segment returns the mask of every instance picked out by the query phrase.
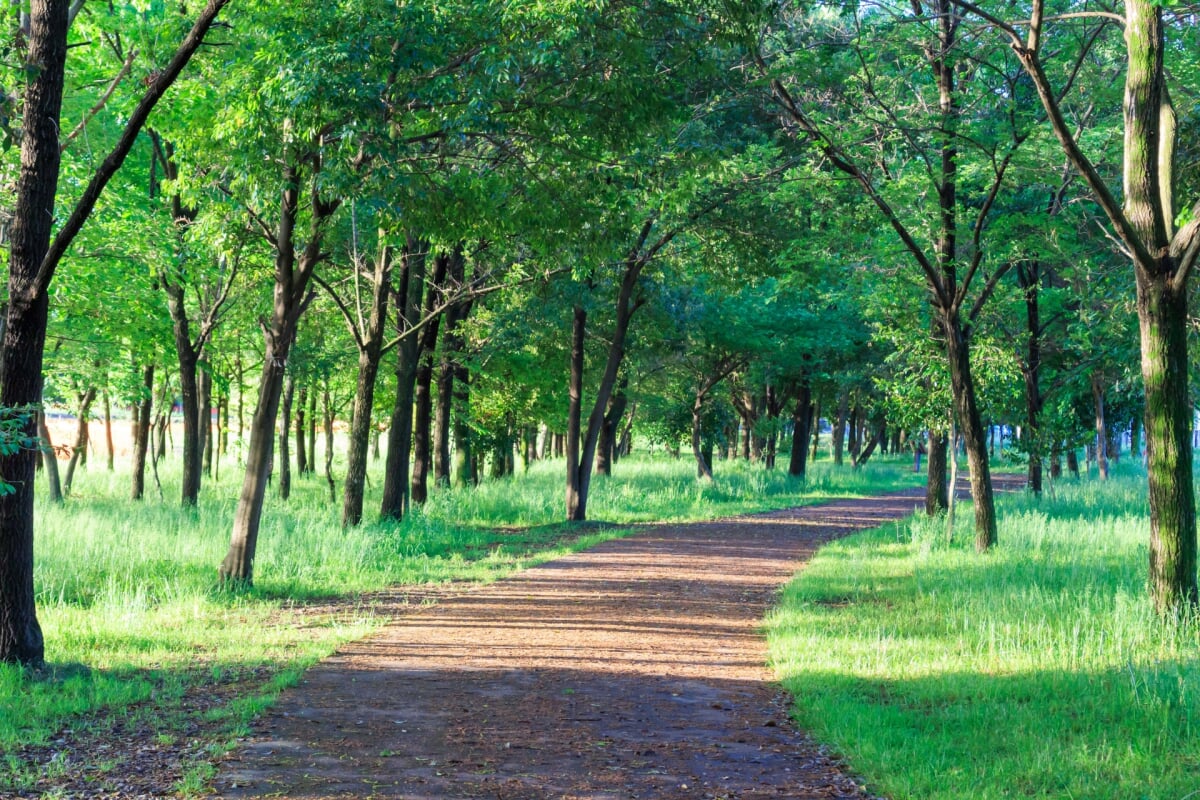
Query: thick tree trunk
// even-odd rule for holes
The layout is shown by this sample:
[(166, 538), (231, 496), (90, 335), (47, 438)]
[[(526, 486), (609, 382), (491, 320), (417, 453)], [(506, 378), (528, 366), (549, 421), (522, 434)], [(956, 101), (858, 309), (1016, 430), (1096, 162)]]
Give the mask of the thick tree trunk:
[(1137, 302), (1141, 334), (1142, 371), (1145, 390), (1144, 428), (1146, 436), (1150, 509), (1151, 513), (1150, 584), (1157, 609), (1163, 614), (1197, 602), (1197, 548), (1195, 503), (1192, 476), (1192, 410), (1189, 400), (1187, 342), (1187, 289), (1173, 290), (1168, 279), (1138, 274)]
[(806, 379), (801, 382), (792, 416), (794, 426), (789, 466), (789, 475), (804, 478), (806, 471), (810, 431), (814, 415), (810, 382)]
[[(381, 511), (382, 518), (401, 520), (408, 509), (408, 486), (413, 430), (413, 400), (420, 343), (418, 335), (410, 333), (397, 344), (396, 365), (396, 395), (390, 422)], [(396, 330), (398, 335), (411, 331), (419, 312), (427, 259), (426, 246), (410, 236), (406, 243), (399, 286), (392, 298), (395, 306)]]
[[(426, 501), (428, 492), (428, 476), (431, 461), (432, 389), (434, 366), (434, 356), (440, 323), (440, 315), (430, 320), (422, 332), (418, 357), (414, 391), (415, 412), (412, 457), (412, 502), (420, 505)], [(450, 255), (443, 253), (435, 257), (434, 277), (427, 290), (423, 317), (429, 317), (438, 305), (449, 264)]]
[(88, 419), (92, 403), (97, 395), (96, 389), (93, 387), (80, 394), (76, 411), (77, 415), (77, 429), (75, 441), (64, 479), (62, 489), (63, 494), (69, 496), (71, 491), (76, 468), (86, 450), (88, 439)]
[(154, 379), (154, 364), (145, 366), (143, 374), (143, 384), (140, 402), (135, 406), (136, 412), (134, 419), (133, 466), (131, 488), (131, 499), (140, 500), (144, 497), (146, 460), (151, 438), (151, 420)]
[(946, 435), (939, 431), (931, 429), (928, 435), (928, 463), (925, 507), (927, 516), (934, 516), (947, 512), (949, 505), (949, 489), (947, 479), (948, 457), (948, 440)]
[(291, 478), (290, 449), (290, 426), (287, 422), (290, 420), (295, 390), (295, 381), (293, 376), (289, 375), (285, 379), (285, 384), (281, 400), (280, 417), (283, 423), (278, 426), (279, 446), (279, 498), (285, 501), (290, 500)]
[(1091, 376), (1091, 384), (1094, 406), (1095, 430), (1095, 450), (1098, 473), (1101, 480), (1107, 480), (1109, 476), (1109, 465), (1108, 452), (1109, 438), (1105, 413), (1105, 390), (1103, 378), (1098, 372), (1093, 372)]
[(1073, 446), (1068, 448), (1067, 453), (1067, 467), (1070, 474), (1077, 479), (1080, 477), (1080, 467), (1078, 459), (1078, 448)]
[(958, 421), (967, 454), (973, 503), (974, 507), (977, 551), (985, 552), (995, 545), (997, 540), (997, 526), (985, 435), (977, 404), (968, 347), (958, 320), (953, 318), (943, 320), (946, 337), (947, 354), (950, 360), (950, 374)]
[(184, 506), (196, 506), (201, 485), (202, 452), (200, 394), (198, 374), (198, 361), (200, 354), (192, 344), (182, 285), (164, 282), (173, 329), (179, 371), (183, 434), (181, 502)]

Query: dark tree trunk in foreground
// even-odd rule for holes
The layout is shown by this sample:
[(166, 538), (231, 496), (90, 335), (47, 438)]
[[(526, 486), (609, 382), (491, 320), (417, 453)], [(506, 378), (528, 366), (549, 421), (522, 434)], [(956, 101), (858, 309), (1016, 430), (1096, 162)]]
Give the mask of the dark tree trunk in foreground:
[[(211, 0), (166, 67), (148, 77), (145, 91), (130, 115), (113, 148), (101, 162), (65, 222), (56, 212), (55, 205), (61, 157), (60, 117), (66, 62), (70, 0), (32, 0), (29, 6), (28, 50), (24, 53), (9, 53), (13, 61), (37, 67), (21, 71), (27, 81), (24, 92), (20, 166), (8, 236), (10, 244), (7, 315), (0, 352), (0, 409), (27, 409), (40, 401), (49, 291), (58, 264), (95, 206), (106, 185), (120, 167), (154, 106), (181, 72), (226, 0)], [(39, 665), (44, 657), (43, 637), (35, 615), (33, 582), (34, 478), (36, 451), (25, 449), (0, 457), (0, 473), (16, 490), (0, 497), (0, 661)], [(25, 416), (24, 434), (32, 438), (36, 434), (34, 415)], [(61, 223), (54, 241), (50, 239), (55, 222)]]
[(135, 500), (143, 499), (145, 484), (145, 469), (147, 454), (150, 446), (152, 402), (154, 382), (154, 368), (152, 364), (145, 367), (143, 375), (143, 384), (140, 402), (134, 406), (136, 412), (134, 417), (133, 466), (131, 488), (131, 498)]
[(426, 265), (426, 245), (410, 237), (406, 243), (399, 286), (393, 294), (395, 309), (397, 335), (405, 336), (396, 344), (396, 395), (390, 422), (381, 508), (381, 516), (386, 519), (401, 520), (408, 509), (408, 486), (413, 427), (413, 398), (416, 373), (416, 363), (420, 344), (418, 335), (412, 332), (419, 310)]
[(96, 389), (93, 387), (80, 394), (76, 410), (77, 418), (77, 433), (63, 482), (62, 490), (64, 495), (70, 495), (75, 471), (85, 453), (88, 442), (88, 419), (92, 404), (97, 394)]
[[(428, 494), (428, 476), (431, 464), (432, 389), (434, 369), (434, 356), (439, 330), (441, 314), (430, 319), (421, 333), (414, 388), (414, 423), (412, 457), (412, 480), (411, 501), (419, 505), (426, 501)], [(450, 258), (449, 254), (441, 253), (434, 258), (434, 274), (427, 290), (422, 318), (432, 316), (442, 295)]]

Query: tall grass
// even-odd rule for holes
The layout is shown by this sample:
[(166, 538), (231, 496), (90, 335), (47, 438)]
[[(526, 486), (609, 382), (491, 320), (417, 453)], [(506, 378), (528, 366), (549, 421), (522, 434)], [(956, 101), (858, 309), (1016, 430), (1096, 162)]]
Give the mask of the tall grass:
[(1147, 595), (1148, 522), (1143, 475), (1126, 474), (1112, 481), (1060, 485), (1053, 499), (1017, 494), (1000, 499), (1000, 545), (984, 557), (973, 553), (969, 514), (960, 515), (954, 543), (947, 545), (944, 521), (917, 518), (828, 545), (791, 585), (769, 621), (772, 657), (779, 675), (795, 697), (799, 723), (841, 750), (874, 790), (893, 798), (1000, 798), (1019, 797), (1180, 800), (1200, 796), (1200, 631), (1195, 620), (1165, 621), (1157, 618)]
[[(535, 463), (526, 475), (485, 482), (473, 489), (440, 489), (400, 524), (372, 522), (348, 531), (339, 526), (340, 495), (330, 498), (323, 476), (293, 478), (293, 495), (286, 504), (271, 493), (263, 515), (253, 591), (235, 594), (221, 590), (215, 570), (226, 550), (240, 476), (231, 463), (222, 465), (221, 479), (206, 483), (197, 509), (178, 507), (178, 469), (162, 466), (162, 499), (151, 478), (143, 501), (127, 499), (129, 475), (93, 464), (76, 476), (74, 494), (62, 507), (40, 502), (37, 511), (36, 572), (37, 599), (51, 668), (41, 677), (0, 664), (0, 794), (38, 779), (14, 755), (22, 745), (46, 743), (65, 725), (78, 733), (133, 713), (144, 715), (169, 739), (185, 726), (188, 693), (231, 682), (269, 698), (310, 663), (380, 624), (368, 594), (397, 584), (492, 580), (522, 567), (621, 533), (618, 529), (563, 525), (563, 462)], [(806, 484), (757, 466), (719, 462), (714, 483), (697, 484), (690, 461), (635, 458), (617, 464), (614, 476), (593, 481), (590, 517), (618, 524), (657, 519), (697, 519), (809, 502), (838, 493), (863, 493), (920, 482), (902, 463), (873, 463), (860, 472), (817, 464)], [(369, 482), (367, 517), (378, 504), (381, 463), (374, 463)], [(294, 603), (331, 598), (337, 601), (317, 614)]]

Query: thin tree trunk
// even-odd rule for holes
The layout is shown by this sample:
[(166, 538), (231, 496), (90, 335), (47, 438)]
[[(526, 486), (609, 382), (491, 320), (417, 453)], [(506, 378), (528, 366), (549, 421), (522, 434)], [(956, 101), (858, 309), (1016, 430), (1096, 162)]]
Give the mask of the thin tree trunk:
[(928, 465), (925, 507), (927, 516), (935, 516), (947, 511), (949, 503), (948, 486), (946, 477), (948, 462), (948, 444), (947, 437), (939, 431), (931, 429), (928, 435)]
[(698, 392), (693, 403), (692, 414), (691, 442), (693, 454), (697, 464), (697, 479), (711, 481), (713, 476), (710, 464), (702, 450), (702, 419), (703, 405), (705, 394)]
[(454, 365), (455, 378), (454, 383), (452, 417), (452, 435), (454, 446), (454, 451), (451, 464), (453, 485), (462, 487), (477, 484), (476, 456), (473, 445), (470, 421), (470, 374), (466, 365), (459, 362)]
[(103, 393), (104, 417), (106, 448), (106, 467), (109, 472), (114, 471), (115, 465), (115, 450), (113, 440), (112, 427), (111, 398), (106, 388)]
[(140, 402), (134, 406), (136, 413), (134, 417), (134, 443), (131, 499), (141, 500), (144, 494), (146, 457), (150, 445), (151, 431), (151, 418), (154, 381), (154, 364), (144, 367), (142, 389)]
[(307, 468), (308, 474), (316, 474), (316, 448), (317, 414), (318, 392), (313, 389), (309, 395), (309, 406), (307, 420), (308, 455)]
[(331, 503), (335, 502), (336, 494), (336, 484), (333, 473), (334, 435), (334, 416), (328, 378), (327, 377), (322, 394), (324, 446), (324, 461), (325, 475)]
[(849, 395), (843, 392), (838, 399), (837, 417), (832, 430), (832, 439), (833, 459), (836, 466), (843, 466), (843, 451), (849, 411)]
[(75, 470), (80, 461), (82, 455), (86, 450), (88, 438), (88, 418), (91, 406), (97, 394), (95, 387), (90, 387), (84, 392), (80, 394), (76, 411), (77, 415), (77, 431), (74, 445), (63, 482), (62, 491), (63, 495), (70, 496)]
[(47, 425), (44, 411), (38, 413), (38, 425), (41, 451), (47, 482), (50, 500), (56, 504), (63, 504), (63, 493), (61, 484), (56, 451), (53, 445)]
[(200, 373), (199, 388), (199, 414), (198, 419), (202, 457), (200, 473), (212, 478), (213, 453), (212, 396), (213, 379), (210, 369), (205, 369)]
[[(414, 388), (414, 400), (415, 410), (412, 455), (412, 482), (411, 501), (421, 506), (426, 500), (428, 493), (428, 474), (430, 470), (432, 451), (431, 445), (432, 405), (432, 388), (434, 368), (434, 358), (440, 323), (440, 316), (434, 316), (426, 325), (421, 335)], [(422, 317), (430, 317), (437, 306), (442, 294), (450, 259), (449, 254), (441, 253), (434, 258), (434, 276), (428, 287)]]
[(566, 516), (569, 521), (581, 521), (586, 519), (587, 492), (582, 486), (582, 476), (578, 466), (580, 462), (580, 439), (582, 424), (582, 392), (587, 312), (581, 307), (576, 306), (573, 311), (568, 393), (569, 399), (565, 453), (567, 463)]
[(1097, 372), (1093, 372), (1091, 376), (1091, 386), (1094, 404), (1095, 437), (1095, 450), (1098, 473), (1101, 480), (1107, 480), (1109, 476), (1108, 443), (1109, 439), (1105, 414), (1104, 388), (1103, 377)]
[(283, 421), (279, 428), (279, 491), (280, 499), (286, 501), (290, 498), (291, 481), (290, 442), (290, 422), (295, 389), (295, 381), (293, 376), (288, 375), (285, 380), (279, 416)]
[(307, 431), (306, 422), (306, 414), (308, 406), (308, 385), (302, 385), (297, 392), (295, 421), (296, 459), (297, 463), (296, 467), (297, 475), (302, 476), (308, 473), (309, 469), (308, 456), (309, 451), (306, 442)]

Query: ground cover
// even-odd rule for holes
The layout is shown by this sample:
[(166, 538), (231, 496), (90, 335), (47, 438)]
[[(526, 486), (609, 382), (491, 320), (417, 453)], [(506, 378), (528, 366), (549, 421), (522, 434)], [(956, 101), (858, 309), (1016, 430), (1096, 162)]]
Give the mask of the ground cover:
[[(288, 504), (272, 499), (264, 519), (254, 590), (244, 595), (222, 592), (214, 570), (226, 547), (237, 476), (230, 464), (205, 491), (199, 509), (179, 510), (174, 497), (178, 476), (164, 469), (160, 502), (152, 480), (146, 500), (135, 504), (126, 499), (128, 475), (104, 472), (97, 463), (76, 478), (74, 493), (63, 507), (39, 507), (37, 586), (50, 666), (39, 676), (0, 666), (0, 790), (46, 794), (55, 774), (91, 768), (98, 781), (129, 764), (114, 758), (96, 764), (93, 744), (128, 736), (147, 738), (164, 750), (223, 748), (263, 706), (313, 662), (377, 626), (388, 605), (409, 600), (408, 594), (377, 595), (388, 587), (488, 581), (621, 533), (620, 527), (561, 526), (562, 464), (548, 461), (513, 479), (486, 483), (474, 490), (445, 490), (400, 525), (370, 524), (344, 532), (321, 476), (296, 480)], [(648, 519), (696, 519), (811, 502), (840, 493), (854, 495), (919, 482), (903, 462), (871, 464), (857, 472), (817, 463), (806, 486), (777, 471), (720, 462), (715, 483), (696, 484), (689, 461), (645, 459), (623, 461), (613, 477), (596, 480), (591, 508), (593, 518), (619, 524)], [(203, 774), (177, 776), (183, 787), (202, 785)], [(213, 700), (196, 703), (197, 694), (211, 695)]]
[(829, 544), (791, 584), (768, 622), (772, 657), (778, 675), (795, 698), (798, 725), (839, 749), (877, 792), (897, 800), (1020, 797), (1181, 800), (1200, 796), (1200, 631), (1195, 621), (1163, 622), (1156, 618), (1146, 590), (1148, 524), (1144, 476), (1125, 464), (1120, 477), (1109, 481), (1062, 482), (1042, 501), (1021, 493), (1001, 499), (1000, 547), (985, 557), (973, 553), (969, 513), (961, 513), (953, 544), (947, 544), (944, 522), (915, 518)]

